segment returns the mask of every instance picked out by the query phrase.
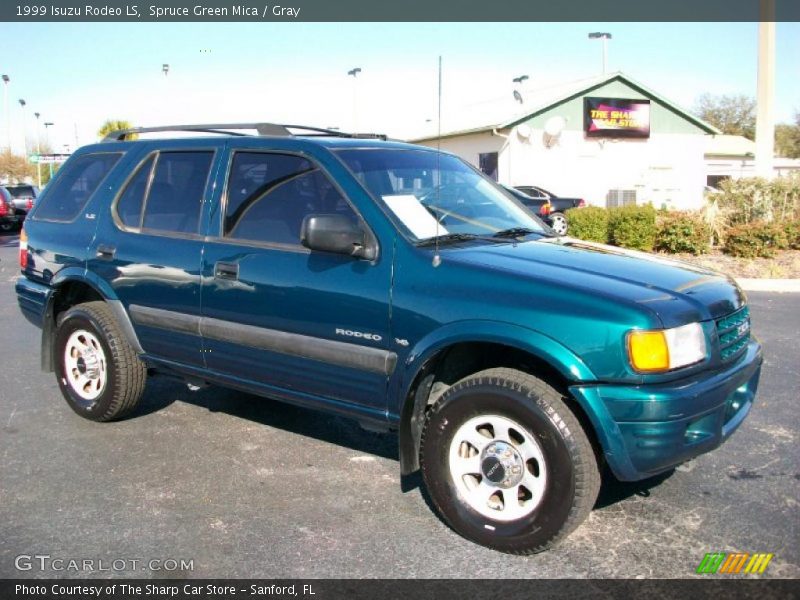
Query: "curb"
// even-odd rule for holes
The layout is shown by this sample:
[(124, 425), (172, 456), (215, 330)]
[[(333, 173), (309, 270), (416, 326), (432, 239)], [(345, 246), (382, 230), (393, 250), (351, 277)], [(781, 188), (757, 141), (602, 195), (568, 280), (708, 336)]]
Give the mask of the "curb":
[(800, 279), (765, 279), (743, 278), (737, 278), (736, 282), (745, 291), (773, 292), (786, 293), (800, 293)]

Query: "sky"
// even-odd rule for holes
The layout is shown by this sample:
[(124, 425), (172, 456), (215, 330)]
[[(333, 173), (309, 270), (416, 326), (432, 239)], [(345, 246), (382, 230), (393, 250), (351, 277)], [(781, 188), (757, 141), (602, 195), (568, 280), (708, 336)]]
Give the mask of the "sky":
[[(25, 136), (34, 144), (37, 130), (34, 112), (40, 112), (38, 134), (58, 152), (95, 141), (97, 131), (106, 118), (125, 119), (137, 125), (192, 123), (266, 121), (376, 131), (403, 138), (426, 130), (437, 118), (437, 63), (442, 55), (442, 121), (470, 111), (470, 107), (492, 99), (512, 97), (512, 78), (524, 74), (531, 89), (599, 75), (602, 68), (601, 41), (586, 39), (589, 31), (606, 31), (614, 35), (608, 46), (608, 71), (621, 71), (678, 105), (691, 109), (700, 93), (756, 95), (758, 25), (754, 23), (331, 23), (82, 23), (1, 23), (0, 38), (18, 40), (0, 55), (0, 71), (11, 79), (3, 99), (0, 141), (4, 146), (10, 130), (12, 146), (20, 152)], [(779, 122), (792, 122), (800, 104), (800, 23), (777, 23), (775, 112)], [(362, 69), (355, 80), (346, 73), (355, 66)], [(165, 77), (162, 63), (171, 65)], [(26, 100), (25, 110), (17, 101)]]

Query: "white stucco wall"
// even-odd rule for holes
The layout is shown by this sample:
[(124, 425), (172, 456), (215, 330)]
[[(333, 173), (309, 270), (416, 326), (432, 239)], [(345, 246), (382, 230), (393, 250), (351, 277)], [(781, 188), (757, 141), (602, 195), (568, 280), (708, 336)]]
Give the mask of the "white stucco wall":
[[(704, 156), (705, 144), (703, 135), (684, 133), (653, 133), (649, 139), (589, 139), (580, 131), (564, 131), (556, 142), (548, 145), (543, 129), (533, 129), (529, 140), (522, 139), (515, 129), (502, 132), (508, 139), (494, 135), (490, 132), (446, 138), (441, 141), (441, 148), (458, 155), (477, 166), (479, 153), (499, 151), (499, 181), (511, 185), (538, 185), (558, 195), (584, 198), (589, 205), (605, 206), (607, 192), (612, 189), (636, 190), (638, 203), (652, 202), (654, 206), (681, 209), (699, 208), (703, 206), (703, 189), (706, 182)], [(436, 147), (435, 141), (427, 141), (425, 145)]]

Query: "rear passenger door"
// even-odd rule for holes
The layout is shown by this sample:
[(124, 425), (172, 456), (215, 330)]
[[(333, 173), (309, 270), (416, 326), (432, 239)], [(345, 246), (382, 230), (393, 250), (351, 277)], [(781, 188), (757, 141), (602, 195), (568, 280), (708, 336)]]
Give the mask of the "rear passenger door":
[(195, 367), (203, 367), (202, 339), (199, 332), (201, 259), (207, 214), (204, 208), (211, 199), (218, 154), (215, 148), (182, 147), (174, 150), (154, 150), (141, 157), (107, 212), (98, 224), (98, 231), (90, 252), (89, 269), (105, 280), (128, 311), (143, 349), (150, 357)]
[(372, 262), (342, 255), (312, 252), (301, 245), (300, 232), (303, 219), (310, 214), (338, 214), (359, 221), (361, 217), (320, 164), (304, 154), (242, 149), (229, 152), (227, 184), (218, 216), (211, 219), (203, 266), (202, 328), (208, 368), (251, 384), (289, 393), (291, 399), (312, 403), (326, 401), (345, 408), (349, 405), (378, 417), (384, 416), (387, 377), (396, 357), (389, 350), (389, 298), (391, 275), (391, 248)]

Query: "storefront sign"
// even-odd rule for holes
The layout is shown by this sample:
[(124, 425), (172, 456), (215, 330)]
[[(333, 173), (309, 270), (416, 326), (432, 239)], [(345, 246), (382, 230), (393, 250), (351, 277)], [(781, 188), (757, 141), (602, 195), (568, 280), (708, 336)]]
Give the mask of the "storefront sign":
[(650, 100), (640, 100), (609, 98), (584, 97), (584, 131), (588, 137), (625, 137), (648, 138), (650, 134)]

